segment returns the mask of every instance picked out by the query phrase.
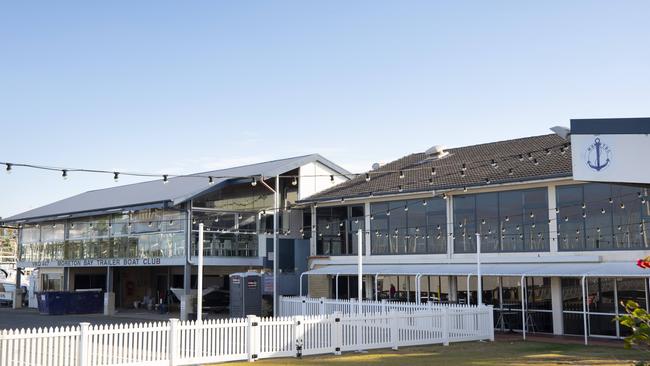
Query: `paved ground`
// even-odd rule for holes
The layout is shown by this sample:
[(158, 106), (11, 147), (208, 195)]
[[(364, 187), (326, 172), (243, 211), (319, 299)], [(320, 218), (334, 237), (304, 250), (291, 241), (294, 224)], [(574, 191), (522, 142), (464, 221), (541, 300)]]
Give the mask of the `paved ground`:
[(178, 318), (178, 313), (173, 313), (161, 315), (154, 312), (150, 312), (141, 310), (130, 310), (120, 312), (114, 316), (105, 316), (101, 314), (65, 315), (40, 315), (36, 309), (22, 309), (0, 308), (0, 330), (5, 329), (42, 327), (68, 326), (77, 325), (81, 322), (88, 322), (92, 324), (114, 324), (144, 322), (165, 321), (171, 318)]

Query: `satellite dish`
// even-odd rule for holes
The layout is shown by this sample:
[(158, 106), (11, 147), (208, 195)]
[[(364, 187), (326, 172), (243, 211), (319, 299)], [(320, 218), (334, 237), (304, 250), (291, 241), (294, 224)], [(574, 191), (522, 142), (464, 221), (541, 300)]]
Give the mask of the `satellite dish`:
[(376, 170), (380, 168), (380, 164), (379, 163), (375, 163), (373, 164), (372, 165), (372, 170)]

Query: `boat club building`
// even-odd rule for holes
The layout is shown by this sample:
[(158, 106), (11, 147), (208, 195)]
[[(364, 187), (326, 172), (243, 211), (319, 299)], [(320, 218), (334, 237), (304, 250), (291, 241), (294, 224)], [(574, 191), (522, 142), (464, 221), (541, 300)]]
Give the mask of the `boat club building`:
[(408, 155), (302, 200), (301, 204), (316, 211), (311, 241), (310, 270), (304, 273), (310, 285), (302, 290), (304, 295), (345, 299), (357, 297), (357, 233), (360, 228), (363, 234), (363, 291), (365, 298), (391, 301), (477, 303), (477, 243), (480, 239), (483, 303), (495, 305), (495, 327), (531, 332), (604, 337), (623, 337), (630, 331), (613, 320), (624, 309), (618, 304), (625, 300), (632, 300), (648, 308), (648, 273), (635, 265), (637, 259), (650, 255), (649, 230), (650, 208), (647, 186), (636, 184), (589, 183), (573, 180), (571, 142), (555, 134), (551, 134), (449, 149), (437, 145), (427, 151)]
[[(42, 291), (100, 289), (105, 292), (105, 312), (111, 313), (115, 307), (124, 309), (176, 302), (169, 290), (173, 288), (180, 289), (182, 317), (192, 310), (183, 304), (191, 298), (191, 289), (196, 289), (196, 245), (199, 224), (204, 223), (204, 286), (215, 289), (215, 307), (228, 307), (228, 276), (232, 273), (249, 271), (268, 272), (273, 266), (273, 237), (278, 235), (280, 281), (278, 285), (280, 293), (290, 295), (298, 291), (298, 273), (306, 269), (311, 231), (311, 213), (293, 208), (297, 201), (349, 179), (347, 171), (319, 155), (314, 154), (183, 176), (167, 178), (87, 192), (7, 218), (4, 224), (19, 228), (19, 268), (36, 268), (38, 273), (37, 288)], [(277, 230), (273, 229), (277, 191)]]

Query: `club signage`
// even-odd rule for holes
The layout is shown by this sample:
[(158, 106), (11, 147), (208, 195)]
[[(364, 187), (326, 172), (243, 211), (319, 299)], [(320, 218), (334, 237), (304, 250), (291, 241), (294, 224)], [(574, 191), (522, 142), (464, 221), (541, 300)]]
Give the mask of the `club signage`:
[(20, 267), (96, 267), (111, 267), (116, 266), (127, 267), (150, 266), (173, 265), (182, 265), (184, 261), (184, 257), (179, 257), (175, 258), (124, 258), (102, 259), (85, 259), (63, 260), (48, 260), (23, 262), (19, 263)]
[(643, 162), (646, 157), (650, 155), (650, 118), (624, 118), (620, 119), (587, 119), (571, 120), (571, 137), (573, 172), (573, 176), (575, 180), (602, 182), (629, 183), (650, 183), (650, 170), (646, 169)]

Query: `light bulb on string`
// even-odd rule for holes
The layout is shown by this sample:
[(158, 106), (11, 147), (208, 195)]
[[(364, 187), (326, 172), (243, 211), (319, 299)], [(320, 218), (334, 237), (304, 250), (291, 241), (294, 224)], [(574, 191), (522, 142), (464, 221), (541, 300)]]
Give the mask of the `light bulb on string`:
[(119, 180), (119, 172), (114, 172), (113, 175), (114, 175), (113, 178), (114, 182), (118, 182)]
[(370, 175), (369, 173), (365, 173), (365, 178), (366, 182), (369, 182), (370, 180)]
[(65, 169), (63, 169), (62, 172), (62, 178), (65, 180), (67, 180), (68, 176), (68, 171)]
[(9, 163), (4, 164), (6, 165), (6, 172), (7, 174), (11, 174), (12, 170), (12, 165), (13, 164)]
[(400, 179), (404, 179), (405, 177), (404, 173), (401, 169), (399, 172), (399, 177)]
[(251, 186), (255, 187), (257, 185), (257, 181), (255, 177), (252, 177), (251, 180)]
[(212, 176), (209, 176), (208, 179), (208, 183), (209, 185), (213, 185), (214, 184), (214, 180)]
[(163, 175), (163, 183), (166, 184), (168, 183), (168, 175)]

